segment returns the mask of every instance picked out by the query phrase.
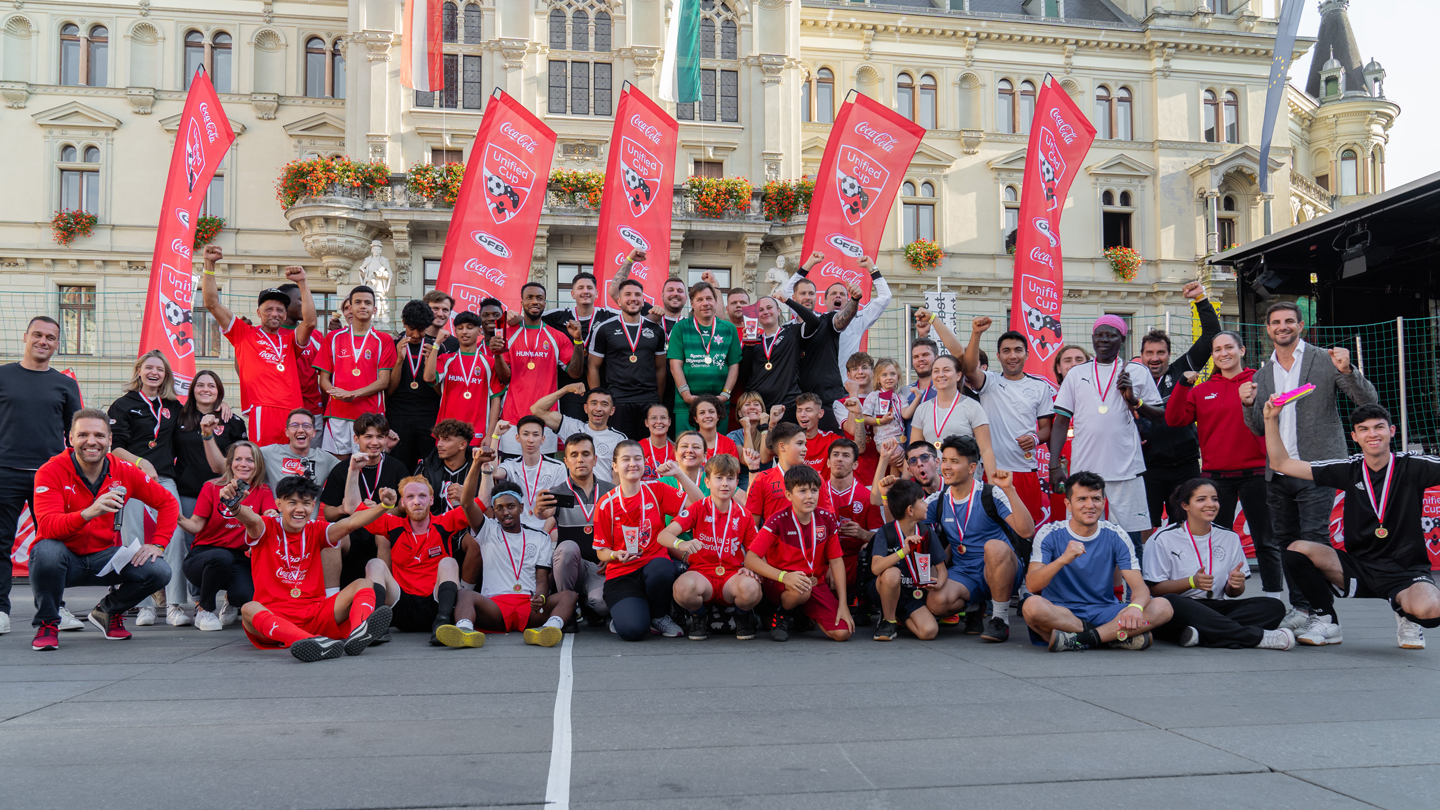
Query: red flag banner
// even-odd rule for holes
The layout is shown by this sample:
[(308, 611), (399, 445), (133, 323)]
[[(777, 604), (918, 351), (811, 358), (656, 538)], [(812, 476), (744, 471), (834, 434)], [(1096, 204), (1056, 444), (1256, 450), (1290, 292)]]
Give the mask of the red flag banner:
[(1052, 358), (1064, 342), (1060, 321), (1063, 296), (1063, 276), (1060, 221), (1068, 191), (1097, 132), (1057, 81), (1047, 75), (1038, 95), (1028, 143), (1020, 207), (1014, 269), (1010, 328), (1026, 336), (1029, 346), (1025, 372), (1054, 381)]
[(489, 296), (499, 299), (508, 311), (519, 311), (522, 285), (527, 281), (552, 159), (557, 140), (554, 132), (504, 91), (498, 91), (490, 100), (470, 154), (447, 235), (436, 287), (455, 298), (455, 312), (480, 310), (480, 301)]
[(875, 257), (904, 174), (925, 133), (925, 129), (865, 95), (857, 93), (840, 108), (831, 130), (816, 178), (802, 250), (802, 262), (817, 250), (826, 257), (808, 276), (822, 293), (831, 283), (858, 281), (868, 301), (871, 279), (858, 263), (863, 256)]
[(173, 370), (177, 395), (185, 399), (195, 372), (192, 320), (192, 300), (194, 285), (192, 249), (197, 219), (209, 185), (222, 158), (236, 137), (206, 72), (198, 70), (189, 89), (177, 132), (158, 225), (139, 349), (140, 355), (155, 349), (162, 351)]
[(607, 161), (606, 184), (602, 198), (594, 263), (595, 274), (601, 283), (602, 300), (609, 301), (603, 290), (633, 248), (648, 252), (646, 261), (635, 263), (630, 276), (643, 284), (646, 302), (659, 306), (664, 283), (668, 277), (676, 153), (678, 144), (678, 123), (639, 90), (628, 84), (619, 99)]
[(404, 87), (426, 92), (435, 92), (444, 88), (443, 51), (443, 5), (441, 0), (404, 0), (402, 7), (403, 19), (401, 45), (401, 82)]

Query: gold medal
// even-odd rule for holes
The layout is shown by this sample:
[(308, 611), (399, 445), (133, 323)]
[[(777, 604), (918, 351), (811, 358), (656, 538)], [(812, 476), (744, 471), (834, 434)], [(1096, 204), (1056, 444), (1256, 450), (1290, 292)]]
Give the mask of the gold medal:
[(153, 440), (148, 443), (149, 448), (153, 448), (157, 447), (157, 442)]
[(361, 371), (358, 367), (352, 369), (352, 375), (357, 377), (361, 375)]
[(938, 440), (933, 443), (936, 450), (940, 454), (943, 443), (943, 441)]
[(517, 583), (512, 586), (512, 590), (517, 593), (521, 591), (521, 587), (519, 583)]
[(963, 556), (966, 552), (966, 547), (963, 545), (957, 545), (957, 553)]
[(588, 535), (593, 534), (593, 526), (587, 524), (584, 528), (584, 533)]
[(463, 398), (468, 400), (472, 398), (472, 392), (466, 390), (463, 394)]
[(925, 596), (922, 589), (917, 588), (913, 592), (912, 596), (916, 599), (921, 599)]
[(291, 598), (298, 598), (301, 596), (302, 592), (300, 588), (296, 587), (291, 589), (290, 594)]
[(715, 570), (716, 576), (722, 576), (725, 571), (724, 566), (717, 566)]
[(277, 363), (276, 366), (276, 370), (280, 372), (285, 372), (285, 365), (282, 363)]
[(420, 384), (416, 381), (412, 381), (410, 384), (410, 388), (413, 389), (418, 389)]
[(767, 371), (774, 369), (772, 363), (768, 362), (764, 366)]
[(1387, 529), (1383, 525), (1378, 527), (1374, 533), (1376, 537), (1382, 539), (1387, 537), (1389, 533)]
[(1098, 412), (1101, 414), (1106, 414), (1109, 410), (1108, 405), (1104, 404), (1098, 405)]
[(527, 369), (530, 370), (534, 370), (536, 366), (534, 362), (529, 362), (527, 365)]
[(638, 362), (638, 356), (634, 354), (629, 356), (629, 362), (634, 363)]

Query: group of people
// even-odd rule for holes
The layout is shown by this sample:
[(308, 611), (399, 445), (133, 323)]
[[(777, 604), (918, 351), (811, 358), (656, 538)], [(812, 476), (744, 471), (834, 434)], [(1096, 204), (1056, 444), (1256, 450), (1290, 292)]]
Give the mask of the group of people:
[[(23, 359), (0, 368), (0, 547), (8, 555), (21, 506), (30, 502), (38, 533), (29, 558), (37, 651), (58, 649), (60, 634), (86, 625), (64, 606), (67, 587), (111, 586), (86, 619), (111, 640), (130, 639), (124, 615), (215, 632), (238, 620), (257, 648), (286, 648), (302, 662), (356, 655), (398, 632), (426, 633), (436, 647), (481, 647), (487, 633), (522, 632), (526, 643), (550, 647), (581, 626), (605, 627), (625, 640), (719, 634), (782, 640), (813, 628), (839, 642), (868, 625), (875, 640), (934, 639), (948, 623), (993, 644), (1008, 641), (1014, 603), (1032, 641), (1057, 652), (1101, 647), (1144, 650), (1157, 638), (1187, 646), (1287, 648), (1341, 643), (1335, 596), (1388, 598), (1396, 613), (1401, 647), (1424, 647), (1422, 628), (1440, 625), (1440, 593), (1432, 582), (1420, 524), (1424, 487), (1440, 484), (1440, 458), (1390, 451), (1393, 422), (1346, 351), (1306, 344), (1299, 309), (1283, 302), (1266, 313), (1274, 353), (1258, 371), (1246, 369), (1241, 336), (1225, 331), (1199, 283), (1184, 289), (1199, 311), (1204, 334), (1172, 362), (1168, 335), (1144, 334), (1138, 362), (1123, 359), (1128, 324), (1114, 315), (1096, 320), (1090, 349), (1067, 344), (1053, 355), (1059, 388), (1024, 371), (1031, 347), (1018, 331), (998, 336), (994, 371), (981, 345), (992, 321), (976, 317), (967, 342), (920, 309), (909, 359), (916, 382), (902, 385), (900, 362), (858, 350), (891, 294), (871, 262), (872, 300), (854, 284), (820, 291), (808, 277), (817, 253), (772, 297), (670, 278), (656, 307), (624, 266), (605, 286), (614, 310), (597, 306), (598, 280), (578, 273), (571, 308), (546, 310), (546, 288), (527, 282), (517, 312), (490, 298), (462, 313), (438, 290), (403, 306), (398, 336), (377, 329), (375, 292), (359, 285), (323, 334), (302, 267), (286, 268), (287, 284), (260, 292), (253, 320), (223, 306), (213, 281), (219, 248), (204, 252), (203, 301), (234, 349), (241, 391), (236, 409), (214, 371), (197, 373), (182, 404), (163, 353), (140, 356), (123, 395), (104, 410), (83, 407), (76, 381), (48, 367), (60, 327), (44, 315), (27, 324)], [(1250, 569), (1232, 524), (1238, 500), (1249, 518), (1265, 595), (1243, 598)], [(1328, 516), (1335, 488), (1346, 490), (1344, 551), (1329, 543)], [(1350, 434), (1362, 453), (1347, 458), (1335, 392), (1354, 400)], [(9, 632), (10, 569), (0, 567), (0, 632)], [(1314, 393), (1283, 404), (1274, 397), (1309, 384)]]

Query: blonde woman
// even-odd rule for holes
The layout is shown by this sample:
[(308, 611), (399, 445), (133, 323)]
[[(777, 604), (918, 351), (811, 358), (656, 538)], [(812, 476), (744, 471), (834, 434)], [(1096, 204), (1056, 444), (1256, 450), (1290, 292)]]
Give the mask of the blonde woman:
[[(236, 618), (239, 606), (253, 600), (254, 590), (250, 561), (247, 555), (246, 532), (238, 517), (220, 501), (220, 491), (233, 480), (243, 481), (250, 488), (240, 502), (258, 514), (268, 514), (277, 509), (267, 482), (263, 457), (257, 445), (242, 439), (230, 445), (226, 452), (224, 473), (220, 478), (207, 482), (201, 487), (192, 516), (179, 518), (180, 527), (194, 536), (194, 543), (183, 563), (183, 574), (199, 594), (195, 623), (197, 629), (205, 631), (219, 630)], [(226, 609), (217, 611), (217, 592), (226, 591)]]
[[(735, 407), (736, 421), (742, 426), (730, 431), (727, 435), (740, 451), (741, 467), (738, 489), (743, 490), (748, 489), (750, 471), (744, 461), (744, 450), (749, 449), (759, 454), (764, 443), (769, 426), (769, 416), (762, 395), (754, 391), (745, 391), (737, 399)], [(761, 465), (763, 469), (769, 465)]]
[[(165, 487), (179, 503), (179, 495), (175, 479), (175, 439), (182, 409), (175, 392), (173, 373), (162, 351), (152, 350), (135, 360), (131, 379), (124, 389), (125, 393), (111, 405), (108, 412), (112, 434), (112, 453), (118, 458), (134, 464)], [(192, 621), (181, 606), (188, 601), (185, 580), (181, 568), (186, 552), (183, 532), (178, 526), (165, 551), (165, 561), (171, 566), (172, 578), (164, 591), (168, 623), (173, 626), (189, 625)], [(129, 499), (124, 507), (122, 537), (127, 545), (143, 541), (146, 507), (136, 499)], [(153, 625), (157, 619), (154, 597), (141, 603), (136, 621), (139, 626)]]

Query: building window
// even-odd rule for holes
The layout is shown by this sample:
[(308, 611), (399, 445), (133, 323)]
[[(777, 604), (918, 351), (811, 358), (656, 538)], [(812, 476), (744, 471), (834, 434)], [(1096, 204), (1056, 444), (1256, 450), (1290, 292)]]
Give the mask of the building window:
[(584, 10), (576, 10), (571, 17), (571, 51), (589, 51), (590, 29), (589, 14)]
[(82, 149), (72, 145), (61, 146), (59, 159), (60, 181), (60, 210), (84, 211), (94, 214), (99, 214), (100, 150), (95, 146), (87, 146)]
[(452, 2), (445, 2), (442, 6), (442, 43), (458, 43), (459, 39), (457, 13), (457, 6)]
[(424, 258), (423, 261), (423, 291), (427, 292), (434, 289), (438, 282), (438, 276), (440, 271), (441, 259)]
[(1111, 110), (1112, 98), (1109, 88), (1104, 85), (1099, 85), (1096, 90), (1094, 114), (1092, 121), (1096, 129), (1096, 139), (1103, 140), (1112, 139)]
[(899, 73), (896, 84), (896, 109), (899, 114), (910, 120), (915, 121), (917, 117), (916, 108), (915, 87), (912, 77), (907, 73)]
[(558, 263), (557, 268), (557, 288), (559, 307), (573, 306), (574, 300), (570, 290), (577, 273), (593, 273), (593, 265), (588, 263), (584, 264), (574, 263)]
[(62, 285), (59, 289), (60, 340), (59, 353), (67, 355), (94, 355), (96, 348), (96, 310), (95, 287)]
[(337, 39), (332, 46), (331, 57), (331, 79), (332, 97), (338, 99), (345, 99), (346, 71), (345, 58), (341, 41)]
[(724, 179), (723, 161), (717, 161), (695, 160), (693, 176), (705, 178), (718, 179)]
[(225, 176), (223, 170), (215, 173), (207, 190), (205, 200), (201, 203), (200, 216), (211, 216), (224, 218), (225, 214), (224, 202), (225, 190)]
[(549, 47), (553, 50), (567, 50), (566, 19), (564, 12), (560, 8), (554, 8), (549, 14)]
[(1132, 228), (1132, 219), (1134, 211), (1132, 194), (1128, 191), (1121, 191), (1118, 195), (1112, 190), (1107, 190), (1102, 193), (1102, 233), (1103, 248), (1120, 247), (1133, 247)]
[(1114, 102), (1114, 138), (1120, 140), (1133, 140), (1133, 106), (1132, 91), (1127, 87), (1121, 87), (1117, 90)]
[(1204, 141), (1209, 142), (1218, 142), (1219, 131), (1218, 122), (1220, 114), (1218, 96), (1214, 91), (1206, 90), (1203, 95), (1204, 103)]
[(896, 110), (903, 116), (928, 129), (934, 129), (936, 125), (936, 82), (933, 76), (923, 75), (917, 85), (909, 73), (901, 73), (897, 79), (896, 92)]
[(426, 92), (416, 91), (414, 107), (430, 109), (437, 106), (447, 109), (479, 110), (483, 108), (484, 96), (482, 88), (481, 57), (454, 53), (444, 53), (442, 60), (442, 68), (445, 86), (438, 92)]
[(1003, 216), (1003, 234), (1007, 241), (1018, 231), (1020, 197), (1019, 190), (1014, 186), (1006, 186), (1003, 190), (1002, 196)]
[(1028, 132), (1034, 115), (1036, 100), (1036, 87), (1031, 81), (1023, 81), (1020, 86), (1018, 120), (1020, 133)]
[(935, 240), (934, 224), (934, 187), (930, 182), (921, 183), (918, 190), (914, 182), (906, 181), (902, 186), (901, 195), (906, 199), (903, 203), (903, 243), (908, 244), (918, 239)]
[(1239, 144), (1238, 110), (1239, 106), (1237, 93), (1230, 91), (1225, 93), (1223, 105), (1224, 109), (1225, 143)]
[[(701, 69), (701, 101), (691, 104), (677, 104), (677, 119), (733, 123), (738, 121), (738, 71), (726, 70)], [(696, 104), (700, 107), (698, 117), (695, 111)]]
[(451, 149), (431, 148), (430, 155), (432, 165), (441, 166), (451, 163), (463, 164), (463, 150)]
[(1218, 238), (1218, 247), (1220, 251), (1228, 250), (1231, 246), (1239, 244), (1238, 233), (1237, 202), (1233, 195), (1225, 195), (1221, 201), (1221, 214), (1217, 220)]
[(480, 6), (475, 3), (468, 3), (464, 8), (463, 27), (464, 41), (470, 44), (479, 43), (482, 39), (482, 14)]
[(1358, 194), (1358, 163), (1356, 151), (1347, 148), (1341, 153), (1340, 166), (1340, 196), (1351, 196)]
[(317, 314), (317, 323), (324, 328), (329, 322), (332, 316), (339, 318), (343, 329), (346, 324), (342, 309), (345, 298), (334, 292), (317, 291), (311, 290)]
[(1315, 183), (1322, 189), (1328, 193), (1331, 191), (1330, 184), (1330, 176), (1328, 172), (1326, 172), (1315, 175)]
[[(613, 66), (610, 62), (555, 59), (549, 62), (547, 110), (552, 114), (608, 116), (612, 114), (613, 80)], [(584, 9), (575, 9), (568, 17), (563, 7), (552, 8), (549, 17), (549, 39), (552, 52), (557, 51), (608, 53), (611, 48), (611, 16), (606, 12), (596, 12), (592, 23), (590, 12)]]
[(996, 117), (996, 129), (1003, 134), (1012, 134), (1016, 132), (1015, 125), (1015, 96), (1013, 84), (1007, 79), (1002, 79), (997, 84)]
[(718, 287), (716, 291), (717, 302), (723, 302), (725, 298), (725, 291), (731, 287), (731, 272), (730, 268), (698, 267), (692, 266), (686, 269), (687, 286), (692, 286), (702, 281), (701, 275), (707, 272), (713, 276)]
[(65, 24), (60, 30), (60, 84), (66, 86), (106, 86), (108, 82), (108, 29), (102, 25), (94, 25), (84, 35), (76, 24)]
[(928, 74), (921, 77), (919, 91), (919, 116), (916, 122), (928, 129), (935, 129), (937, 125), (938, 112), (937, 103), (937, 83), (934, 77)]
[(322, 39), (315, 37), (309, 39), (306, 44), (305, 68), (305, 96), (315, 98), (322, 98), (327, 96), (326, 89), (327, 77), (326, 62), (329, 51)]
[(1094, 123), (1097, 129), (1097, 139), (1109, 139), (1132, 140), (1132, 94), (1129, 88), (1121, 87), (1112, 94), (1110, 89), (1103, 84), (1096, 89)]
[(1370, 181), (1372, 192), (1378, 194), (1384, 191), (1383, 173), (1384, 165), (1383, 153), (1380, 147), (1376, 147), (1371, 151), (1370, 164)]
[(611, 45), (612, 25), (611, 16), (608, 12), (600, 11), (595, 15), (594, 30), (594, 52), (607, 53), (611, 51)]
[(222, 338), (218, 323), (205, 307), (201, 296), (196, 295), (193, 303), (192, 326), (192, 331), (195, 355), (201, 357), (217, 358), (221, 356)]
[(834, 123), (834, 88), (835, 84), (833, 72), (827, 68), (820, 68), (813, 79), (802, 83), (801, 94), (801, 102), (802, 122)]

